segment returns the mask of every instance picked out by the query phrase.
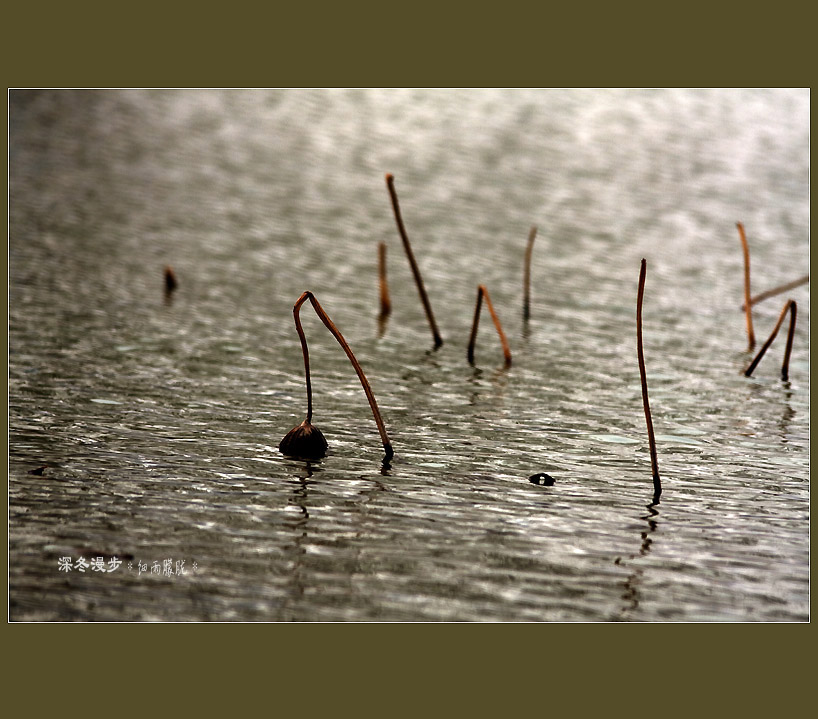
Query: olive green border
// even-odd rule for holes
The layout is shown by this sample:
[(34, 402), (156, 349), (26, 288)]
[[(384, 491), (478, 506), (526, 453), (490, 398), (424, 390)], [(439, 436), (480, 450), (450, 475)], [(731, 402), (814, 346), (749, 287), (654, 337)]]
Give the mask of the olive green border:
[[(46, 707), (111, 712), (125, 707), (152, 712), (180, 702), (190, 713), (201, 703), (215, 710), (260, 707), (260, 711), (355, 711), (362, 703), (380, 714), (441, 712), (440, 696), (456, 702), (459, 715), (475, 704), (496, 714), (522, 710), (573, 715), (597, 701), (609, 711), (656, 712), (685, 708), (707, 714), (729, 706), (729, 715), (740, 715), (746, 706), (781, 713), (797, 708), (810, 658), (804, 652), (809, 626), (505, 625), (115, 625), (7, 624), (2, 647), (16, 669), (5, 678), (31, 716)], [(740, 86), (810, 86), (811, 49), (805, 5), (728, 5), (584, 3), (557, 10), (546, 4), (454, 5), (447, 14), (441, 4), (373, 5), (354, 13), (347, 4), (301, 6), (299, 11), (270, 4), (262, 14), (241, 3), (19, 3), (4, 11), (3, 67), (8, 87), (319, 87)]]

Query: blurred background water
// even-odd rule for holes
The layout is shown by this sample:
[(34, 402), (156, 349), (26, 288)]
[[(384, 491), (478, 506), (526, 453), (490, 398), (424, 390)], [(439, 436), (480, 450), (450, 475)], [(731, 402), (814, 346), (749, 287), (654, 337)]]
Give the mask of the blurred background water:
[[(805, 621), (809, 619), (809, 285), (756, 305), (753, 318), (760, 346), (789, 296), (799, 303), (789, 382), (779, 378), (786, 326), (751, 379), (740, 375), (749, 360), (743, 313), (743, 263), (735, 222), (744, 222), (751, 250), (754, 294), (809, 272), (809, 90), (497, 90), (10, 91), (9, 395), (10, 615), (11, 620), (514, 621)], [(312, 463), (282, 457), (277, 442), (306, 415), (302, 360), (291, 305), (309, 288), (348, 340), (369, 377), (396, 452), (388, 467), (363, 391), (343, 352), (307, 306), (302, 313), (311, 353), (316, 422), (330, 442), (328, 457)], [(664, 493), (655, 507), (635, 347), (635, 303), (640, 258), (648, 262), (643, 318), (647, 373)], [(436, 352), (399, 239), (383, 178), (393, 172), (403, 215), (444, 340)], [(513, 365), (504, 370), (497, 336), (484, 311), (473, 367), (465, 359), (477, 285), (486, 284), (512, 347)], [(393, 311), (381, 334), (378, 324), (377, 243), (386, 241)], [(522, 261), (530, 225), (539, 227), (533, 254), (531, 320), (522, 323)], [(170, 303), (163, 296), (163, 266), (172, 265), (180, 283)], [(551, 488), (528, 482), (539, 471), (556, 478)]]

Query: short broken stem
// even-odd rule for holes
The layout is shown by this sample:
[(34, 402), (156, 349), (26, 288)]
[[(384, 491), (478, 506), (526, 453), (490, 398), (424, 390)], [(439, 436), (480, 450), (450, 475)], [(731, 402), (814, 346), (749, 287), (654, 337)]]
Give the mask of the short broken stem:
[(537, 233), (537, 227), (532, 225), (529, 235), (525, 255), (523, 287), (524, 285), (523, 316), (524, 321), (528, 320), (530, 316), (530, 272), (532, 253), (534, 241)]
[(388, 286), (386, 262), (386, 251), (387, 253), (386, 243), (381, 242), (378, 244), (379, 272), (380, 317), (385, 319), (391, 312), (391, 305)]
[(643, 404), (647, 427), (650, 451), (650, 455), (654, 489), (654, 503), (658, 503), (661, 492), (661, 482), (658, 469), (658, 463), (655, 439), (648, 396), (642, 337), (642, 306), (646, 273), (646, 261), (643, 257), (641, 264), (637, 302), (637, 350), (642, 392)]
[(764, 343), (759, 351), (750, 364), (742, 373), (749, 378), (776, 337), (779, 330), (788, 311), (790, 312), (790, 319), (787, 343), (781, 372), (782, 380), (786, 381), (788, 378), (788, 369), (795, 328), (797, 312), (797, 307), (796, 302), (792, 300), (788, 300), (785, 304), (773, 329), (770, 335)]
[(307, 422), (311, 424), (312, 414), (312, 396), (309, 365), (309, 357), (306, 339), (300, 321), (300, 307), (308, 298), (317, 315), (339, 343), (354, 367), (369, 402), (386, 454), (385, 460), (389, 461), (394, 455), (393, 449), (389, 439), (379, 410), (374, 395), (361, 367), (349, 346), (337, 328), (311, 292), (305, 291), (295, 303), (293, 310), (296, 327), (301, 343), (304, 360), (308, 402)]
[(386, 180), (397, 225), (403, 244), (417, 287), (433, 335), (435, 347), (441, 346), (443, 342), (437, 327), (432, 310), (419, 269), (413, 254), (400, 212), (397, 195), (394, 186), (394, 176), (390, 173), (386, 173)]
[(483, 297), (485, 297), (486, 303), (499, 337), (502, 346), (506, 367), (511, 366), (511, 354), (507, 340), (499, 319), (493, 307), (488, 291), (484, 285), (479, 285), (478, 287), (474, 318), (467, 353), (468, 361), (473, 364), (474, 358), (474, 352)]
[(737, 226), (739, 233), (743, 251), (744, 263), (744, 305), (748, 338), (748, 351), (753, 349), (755, 345), (755, 338), (753, 329), (752, 314), (752, 304), (750, 292), (750, 262), (749, 247), (747, 242), (744, 228), (742, 223), (738, 221)]

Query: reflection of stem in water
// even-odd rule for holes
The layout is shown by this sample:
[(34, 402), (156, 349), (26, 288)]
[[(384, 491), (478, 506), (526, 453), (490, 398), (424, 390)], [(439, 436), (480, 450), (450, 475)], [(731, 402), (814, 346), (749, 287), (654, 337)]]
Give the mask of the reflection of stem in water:
[(500, 340), (504, 356), (506, 368), (511, 365), (511, 354), (505, 334), (503, 331), (500, 321), (493, 307), (488, 291), (484, 285), (479, 285), (478, 288), (472, 329), (467, 350), (467, 357), (470, 364), (474, 364), (474, 352), (482, 303), (483, 298), (485, 297), (486, 304), (493, 321)]
[(427, 293), (406, 232), (400, 211), (397, 195), (394, 186), (394, 178), (392, 174), (386, 174), (386, 180), (396, 221), (405, 251), (433, 336), (435, 348), (440, 347), (443, 341), (438, 330)]
[[(362, 555), (365, 549), (372, 544), (374, 535), (373, 528), (373, 517), (369, 510), (369, 506), (376, 498), (379, 493), (389, 491), (385, 485), (377, 480), (373, 480), (374, 486), (363, 490), (358, 494), (359, 500), (355, 503), (359, 510), (360, 517), (356, 523), (355, 541), (353, 545), (355, 553), (355, 560), (354, 567), (349, 574), (350, 592), (354, 597), (355, 604), (359, 600), (365, 604), (371, 603), (371, 597), (369, 592), (360, 597), (356, 596), (356, 583), (353, 575), (366, 575), (372, 571), (363, 564)], [(369, 542), (360, 540), (365, 538), (369, 538)], [(360, 479), (367, 480), (366, 476), (361, 476)], [(378, 512), (375, 517), (383, 517)]]
[[(624, 583), (624, 591), (622, 597), (627, 603), (613, 621), (626, 621), (628, 612), (634, 611), (639, 607), (640, 601), (639, 589), (645, 568), (636, 566)], [(657, 528), (658, 522), (653, 518), (659, 515), (655, 507), (655, 503), (647, 504), (648, 514), (640, 518), (647, 522), (648, 528), (640, 533), (642, 542), (638, 553), (629, 555), (630, 560), (646, 556), (650, 551), (653, 541), (652, 535)], [(620, 556), (613, 562), (618, 565), (622, 563)]]
[(786, 444), (788, 442), (787, 437), (789, 433), (789, 426), (792, 419), (795, 415), (795, 411), (791, 407), (790, 402), (792, 395), (791, 386), (788, 381), (784, 383), (785, 390), (784, 409), (779, 425), (779, 428), (781, 432), (781, 441)]
[(289, 603), (298, 601), (303, 597), (305, 588), (305, 578), (304, 559), (306, 555), (306, 549), (303, 545), (308, 539), (308, 523), (310, 516), (307, 508), (308, 490), (308, 480), (313, 474), (310, 462), (305, 462), (306, 477), (298, 477), (299, 485), (294, 489), (289, 505), (298, 507), (300, 514), (293, 521), (294, 534), (290, 575), (290, 589), (281, 606), (281, 611), (284, 621), (296, 619), (292, 615), (288, 616), (290, 610)]
[(783, 381), (788, 381), (788, 370), (796, 322), (797, 310), (797, 303), (793, 300), (788, 300), (781, 312), (777, 322), (770, 335), (748, 367), (744, 371), (744, 375), (750, 377), (760, 361), (776, 337), (783, 321), (789, 310), (790, 316), (788, 335), (781, 372), (781, 377)]

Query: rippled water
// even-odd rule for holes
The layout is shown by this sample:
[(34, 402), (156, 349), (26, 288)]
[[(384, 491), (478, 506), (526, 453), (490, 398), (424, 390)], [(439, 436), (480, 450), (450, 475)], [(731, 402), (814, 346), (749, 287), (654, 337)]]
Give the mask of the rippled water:
[[(742, 258), (735, 221), (748, 228), (755, 293), (809, 272), (809, 91), (177, 91), (11, 92), (9, 291), (10, 615), (13, 620), (518, 621), (806, 621), (809, 617), (809, 285), (797, 288), (798, 321), (788, 383), (778, 378), (785, 337), (779, 337), (750, 380), (739, 373), (749, 360), (742, 312)], [(306, 416), (303, 364), (290, 310), (306, 289), (313, 291), (355, 351), (373, 386), (396, 452), (388, 468), (364, 394), (344, 354), (308, 307), (302, 313), (311, 351), (316, 422), (331, 443), (328, 457), (312, 464), (282, 457), (276, 448), (281, 437)], [(645, 355), (664, 493), (655, 507), (635, 347), (635, 302), (640, 258), (648, 258), (644, 314)], [(435, 352), (388, 203), (384, 172), (394, 172), (402, 210), (444, 340)], [(474, 367), (465, 360), (477, 284), (486, 284), (510, 342), (514, 364), (505, 370), (497, 337), (484, 309)], [(377, 244), (386, 241), (393, 313), (380, 334), (377, 318)], [(533, 252), (532, 320), (522, 323), (522, 259), (530, 225), (540, 228)], [(759, 343), (768, 336), (786, 297), (760, 303), (753, 314)], [(170, 303), (162, 295), (162, 269), (172, 264), (180, 284)], [(79, 558), (101, 557), (107, 571), (79, 570)], [(556, 478), (550, 488), (527, 481), (537, 471)]]

